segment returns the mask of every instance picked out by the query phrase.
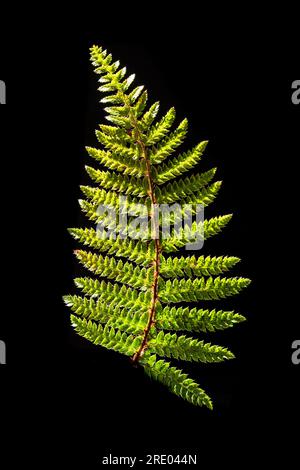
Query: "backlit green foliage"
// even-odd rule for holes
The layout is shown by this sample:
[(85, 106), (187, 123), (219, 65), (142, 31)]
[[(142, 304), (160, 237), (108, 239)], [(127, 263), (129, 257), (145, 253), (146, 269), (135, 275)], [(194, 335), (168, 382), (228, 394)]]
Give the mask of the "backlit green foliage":
[[(230, 222), (231, 214), (209, 218), (201, 222), (194, 221), (190, 228), (178, 229), (174, 224), (176, 217), (170, 218), (172, 226), (169, 238), (162, 238), (160, 218), (157, 222), (158, 238), (154, 240), (151, 236), (137, 238), (137, 228), (131, 225), (136, 205), (142, 203), (141, 214), (149, 216), (150, 221), (154, 222), (154, 204), (191, 204), (194, 212), (195, 204), (207, 206), (213, 202), (221, 187), (221, 181), (213, 181), (217, 168), (186, 175), (188, 171), (195, 169), (205, 152), (207, 141), (202, 141), (190, 150), (183, 152), (179, 149), (187, 134), (188, 126), (187, 118), (175, 125), (176, 113), (173, 107), (159, 117), (159, 102), (147, 106), (148, 95), (143, 86), (134, 86), (135, 75), (128, 75), (126, 68), (100, 47), (92, 46), (91, 60), (99, 79), (99, 91), (105, 94), (101, 101), (104, 105), (108, 124), (101, 124), (96, 131), (99, 148), (86, 147), (96, 166), (86, 166), (86, 170), (94, 185), (80, 186), (85, 199), (79, 201), (82, 210), (90, 221), (98, 224), (98, 228), (69, 228), (70, 234), (87, 249), (75, 249), (76, 258), (94, 277), (77, 277), (74, 282), (83, 295), (67, 295), (63, 299), (72, 312), (71, 321), (77, 333), (93, 343), (129, 356), (133, 362), (140, 364), (148, 375), (166, 385), (171, 391), (194, 405), (212, 407), (212, 401), (196, 382), (163, 358), (173, 358), (177, 360), (216, 363), (234, 358), (234, 354), (226, 348), (189, 336), (187, 332), (203, 333), (226, 329), (244, 321), (245, 317), (233, 311), (218, 310), (204, 306), (205, 302), (226, 298), (237, 294), (250, 283), (249, 279), (227, 274), (241, 260), (233, 256), (201, 256), (176, 253), (188, 243), (209, 238), (219, 233)], [(106, 205), (122, 214), (126, 212), (130, 214), (125, 227), (110, 214), (99, 212), (99, 205)], [(109, 237), (101, 235), (99, 228), (111, 230)], [(121, 204), (119, 195), (126, 197), (125, 205)], [(201, 305), (197, 307), (186, 304), (199, 301)]]

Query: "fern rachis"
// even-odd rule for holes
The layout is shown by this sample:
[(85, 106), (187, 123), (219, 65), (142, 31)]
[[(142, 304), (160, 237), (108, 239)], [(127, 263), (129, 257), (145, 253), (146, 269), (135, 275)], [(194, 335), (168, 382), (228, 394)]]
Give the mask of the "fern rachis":
[[(142, 366), (148, 375), (162, 382), (177, 395), (196, 405), (212, 407), (212, 401), (196, 382), (163, 358), (216, 363), (235, 356), (228, 349), (187, 336), (185, 332), (204, 332), (228, 328), (244, 320), (243, 316), (233, 311), (226, 311), (204, 308), (175, 306), (179, 302), (214, 300), (234, 295), (249, 284), (249, 279), (238, 277), (223, 277), (224, 273), (230, 270), (240, 259), (232, 256), (172, 256), (187, 243), (198, 238), (200, 231), (206, 239), (219, 233), (229, 222), (231, 215), (215, 217), (199, 223), (194, 221), (187, 232), (172, 230), (170, 237), (165, 240), (161, 235), (161, 219), (156, 220), (154, 208), (161, 204), (179, 202), (207, 206), (214, 201), (222, 182), (211, 183), (217, 169), (187, 177), (185, 173), (195, 167), (203, 155), (207, 142), (202, 142), (189, 151), (170, 157), (183, 142), (187, 133), (187, 119), (183, 120), (174, 131), (170, 130), (175, 122), (175, 109), (171, 108), (162, 118), (157, 120), (159, 102), (155, 103), (146, 110), (148, 94), (141, 85), (131, 90), (135, 75), (126, 76), (127, 71), (100, 47), (92, 46), (91, 57), (96, 73), (100, 75), (100, 92), (108, 93), (101, 100), (105, 105), (106, 117), (110, 124), (100, 126), (96, 133), (101, 149), (87, 147), (88, 154), (102, 166), (99, 170), (87, 165), (86, 170), (98, 187), (82, 186), (82, 191), (86, 198), (80, 201), (81, 208), (90, 220), (111, 231), (111, 236), (101, 237), (95, 228), (69, 229), (71, 236), (94, 251), (74, 250), (78, 259), (96, 278), (75, 278), (75, 285), (83, 291), (84, 296), (70, 295), (64, 297), (65, 302), (73, 312), (71, 316), (72, 324), (78, 333), (95, 344), (123, 353)], [(111, 217), (98, 212), (99, 203), (120, 210), (119, 195), (126, 196), (126, 210), (141, 202), (144, 206), (156, 235), (144, 240), (127, 237)]]

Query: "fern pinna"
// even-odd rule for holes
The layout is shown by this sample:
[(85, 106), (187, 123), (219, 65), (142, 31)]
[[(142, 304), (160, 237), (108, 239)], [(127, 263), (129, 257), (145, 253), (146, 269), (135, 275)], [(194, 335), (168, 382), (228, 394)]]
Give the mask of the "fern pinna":
[[(148, 96), (143, 86), (132, 87), (136, 75), (128, 75), (125, 68), (101, 47), (93, 46), (91, 50), (91, 60), (100, 81), (99, 91), (107, 94), (100, 101), (106, 105), (108, 125), (101, 125), (96, 135), (102, 149), (87, 147), (88, 154), (101, 165), (97, 168), (86, 166), (87, 173), (98, 186), (81, 186), (85, 199), (79, 200), (82, 210), (98, 227), (68, 229), (72, 236), (93, 251), (76, 250), (75, 254), (81, 263), (97, 277), (77, 277), (74, 282), (84, 295), (68, 295), (63, 298), (72, 311), (71, 320), (77, 333), (94, 343), (130, 356), (133, 362), (140, 364), (148, 375), (164, 384), (177, 395), (196, 405), (212, 408), (212, 400), (197, 383), (164, 358), (174, 358), (179, 360), (217, 363), (235, 357), (228, 349), (193, 338), (184, 332), (205, 332), (225, 329), (246, 319), (236, 312), (204, 308), (205, 301), (224, 298), (238, 293), (251, 282), (244, 277), (226, 277), (222, 276), (240, 260), (231, 256), (173, 256), (184, 246), (201, 235), (205, 239), (218, 234), (231, 219), (231, 214), (191, 223), (188, 232), (174, 229), (174, 220), (168, 239), (161, 236), (160, 217), (154, 224), (158, 229), (158, 236), (133, 237), (135, 230), (127, 231), (124, 237), (124, 226), (116, 225), (111, 214), (99, 212), (100, 205), (120, 209), (120, 194), (126, 199), (126, 211), (140, 202), (149, 216), (150, 224), (155, 221), (153, 207), (164, 203), (197, 204), (208, 205), (216, 198), (222, 182), (212, 182), (216, 169), (187, 176), (183, 174), (197, 166), (208, 142), (203, 141), (187, 152), (172, 155), (186, 138), (188, 123), (185, 118), (172, 132), (171, 128), (175, 120), (175, 108), (171, 109), (158, 120), (159, 101), (146, 108)], [(182, 306), (177, 303), (203, 301), (199, 307)], [(131, 217), (125, 228), (130, 226)]]

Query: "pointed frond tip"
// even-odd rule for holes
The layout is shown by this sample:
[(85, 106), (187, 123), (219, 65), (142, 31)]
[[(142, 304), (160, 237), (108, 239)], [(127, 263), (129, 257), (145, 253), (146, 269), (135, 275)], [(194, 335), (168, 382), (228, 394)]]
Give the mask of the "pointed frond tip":
[(142, 358), (141, 363), (144, 367), (145, 372), (152, 378), (166, 385), (174, 394), (195, 405), (200, 406), (205, 406), (211, 410), (213, 409), (212, 401), (206, 393), (198, 384), (179, 369), (173, 366), (168, 362), (161, 359), (157, 360), (156, 355), (152, 354), (153, 355), (146, 355)]

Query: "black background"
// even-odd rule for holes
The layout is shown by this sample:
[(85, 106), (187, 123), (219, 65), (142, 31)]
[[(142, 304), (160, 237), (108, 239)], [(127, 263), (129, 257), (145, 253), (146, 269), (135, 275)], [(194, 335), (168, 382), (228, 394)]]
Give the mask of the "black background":
[[(5, 437), (19, 439), (22, 459), (32, 459), (40, 450), (45, 458), (60, 462), (85, 462), (84, 468), (92, 468), (105, 454), (142, 456), (148, 452), (165, 453), (197, 453), (201, 461), (241, 462), (276, 457), (279, 453), (292, 460), (299, 421), (299, 367), (291, 363), (292, 341), (299, 339), (298, 276), (294, 269), (298, 263), (298, 211), (299, 107), (291, 103), (291, 84), (299, 75), (299, 65), (289, 43), (284, 49), (277, 37), (253, 38), (253, 30), (243, 31), (242, 25), (230, 38), (224, 31), (203, 33), (196, 27), (177, 28), (170, 23), (167, 29), (154, 22), (147, 36), (140, 27), (130, 33), (130, 23), (124, 18), (123, 27), (104, 27), (100, 17), (96, 26), (57, 19), (44, 30), (42, 26), (18, 36), (8, 33), (2, 45), (0, 78), (7, 82), (7, 105), (0, 109), (4, 162), (2, 191), (4, 247), (12, 240), (12, 251), (3, 250), (11, 271), (5, 296), (8, 308), (2, 309), (0, 338), (7, 342), (7, 366), (1, 367), (2, 417), (6, 419)], [(214, 412), (196, 408), (178, 399), (157, 383), (152, 383), (124, 357), (91, 345), (75, 334), (69, 324), (69, 313), (62, 303), (62, 295), (76, 292), (71, 279), (82, 272), (73, 258), (72, 251), (76, 246), (67, 233), (66, 228), (85, 224), (76, 200), (80, 197), (79, 184), (88, 182), (83, 165), (91, 163), (83, 147), (96, 144), (94, 130), (104, 119), (97, 82), (88, 59), (88, 49), (93, 43), (103, 45), (148, 89), (151, 103), (160, 99), (162, 112), (175, 105), (178, 121), (186, 115), (190, 124), (189, 147), (207, 138), (210, 142), (199, 168), (200, 172), (217, 165), (217, 177), (224, 181), (220, 196), (207, 211), (208, 216), (234, 212), (234, 218), (222, 234), (204, 243), (204, 254), (228, 254), (243, 258), (235, 273), (250, 277), (254, 282), (241, 295), (221, 304), (247, 315), (248, 321), (229, 331), (207, 335), (205, 339), (227, 346), (236, 353), (237, 359), (221, 365), (182, 365), (214, 399)], [(243, 451), (243, 460), (235, 455), (237, 447)], [(12, 451), (9, 455), (11, 463), (18, 455)], [(10, 261), (13, 252), (17, 261)]]

